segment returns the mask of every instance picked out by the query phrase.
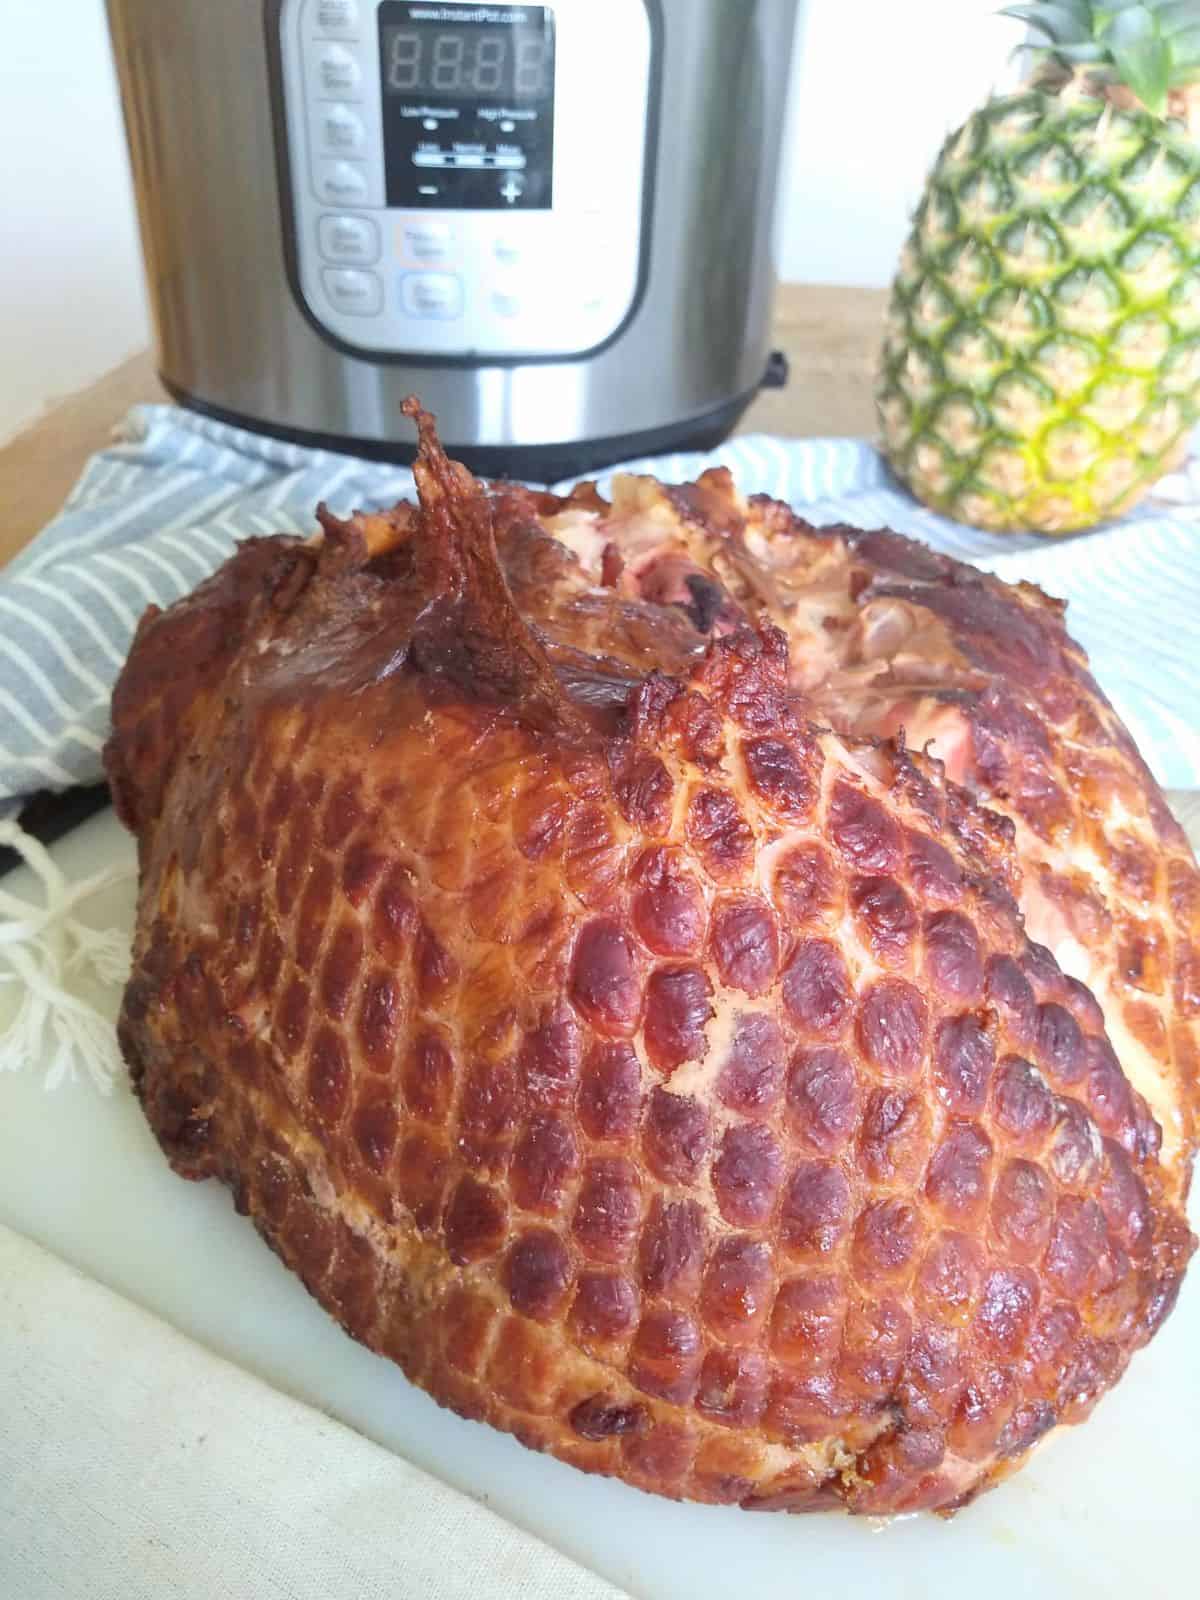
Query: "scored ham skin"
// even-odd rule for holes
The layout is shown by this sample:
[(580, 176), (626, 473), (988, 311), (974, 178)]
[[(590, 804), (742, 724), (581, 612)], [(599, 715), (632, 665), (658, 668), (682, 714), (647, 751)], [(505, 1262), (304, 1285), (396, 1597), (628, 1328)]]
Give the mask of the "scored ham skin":
[[(773, 502), (740, 500), (724, 473), (676, 490), (642, 479), (619, 481), (611, 507), (587, 486), (566, 500), (507, 486), (484, 491), (442, 455), (422, 417), (421, 508), (324, 522), (322, 541), (251, 540), (195, 595), (143, 620), (116, 693), (107, 765), (120, 815), (138, 837), (142, 889), (120, 1037), (149, 1121), (177, 1172), (223, 1180), (269, 1242), (351, 1334), (395, 1361), (437, 1400), (576, 1465), (667, 1495), (780, 1509), (951, 1510), (1012, 1471), (1050, 1427), (1084, 1418), (1171, 1309), (1193, 1244), (1182, 1211), (1195, 1140), (1198, 878), (1185, 843), (1052, 604), (890, 536), (809, 528)], [(1069, 977), (1021, 915), (1081, 969)]]

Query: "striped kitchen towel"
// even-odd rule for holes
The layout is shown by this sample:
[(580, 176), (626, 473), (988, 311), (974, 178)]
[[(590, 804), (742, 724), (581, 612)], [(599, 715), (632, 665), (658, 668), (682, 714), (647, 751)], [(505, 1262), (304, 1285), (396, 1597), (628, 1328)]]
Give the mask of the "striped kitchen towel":
[[(92, 783), (99, 778), (112, 687), (141, 612), (151, 602), (168, 605), (204, 578), (247, 536), (280, 531), (309, 534), (321, 499), (337, 512), (382, 508), (414, 493), (409, 470), (295, 446), (224, 425), (171, 406), (135, 407), (108, 448), (90, 460), (62, 512), (0, 575), (0, 815), (31, 791)], [(1058, 542), (997, 536), (950, 522), (922, 509), (894, 482), (874, 448), (859, 440), (800, 440), (748, 435), (707, 455), (677, 454), (633, 462), (602, 475), (603, 489), (617, 470), (649, 471), (668, 481), (687, 480), (712, 464), (730, 467), (744, 493), (763, 492), (788, 501), (813, 523), (893, 528), (1010, 579), (1025, 578), (1070, 601), (1071, 630), (1091, 655), (1094, 670), (1164, 787), (1200, 789), (1200, 456), (1165, 483), (1138, 513), (1095, 533)]]

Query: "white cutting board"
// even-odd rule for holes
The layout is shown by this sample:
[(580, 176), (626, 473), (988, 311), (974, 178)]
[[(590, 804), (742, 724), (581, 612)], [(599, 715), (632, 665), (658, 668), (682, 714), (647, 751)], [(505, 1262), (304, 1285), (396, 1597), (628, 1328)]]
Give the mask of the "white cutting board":
[[(891, 1600), (946, 1595), (992, 1600), (1117, 1596), (1130, 1600), (1197, 1594), (1196, 1520), (1200, 1501), (1200, 1263), (1168, 1324), (1086, 1426), (1057, 1435), (1022, 1473), (950, 1522), (912, 1517), (885, 1526), (833, 1516), (791, 1517), (671, 1504), (536, 1456), (504, 1436), (441, 1411), (392, 1366), (350, 1341), (280, 1264), (216, 1184), (190, 1185), (172, 1175), (126, 1089), (104, 1098), (85, 1080), (46, 1094), (37, 1062), (22, 1073), (0, 1075), (0, 1218), (216, 1351), (410, 1459), (644, 1600), (772, 1600), (777, 1597), (886, 1596)], [(107, 812), (62, 841), (53, 854), (69, 876), (84, 875), (133, 856), (132, 844)], [(88, 919), (101, 926), (132, 921), (133, 893), (129, 886), (96, 899)], [(4, 884), (24, 897), (34, 892), (24, 872)], [(0, 988), (0, 1022), (13, 994)]]

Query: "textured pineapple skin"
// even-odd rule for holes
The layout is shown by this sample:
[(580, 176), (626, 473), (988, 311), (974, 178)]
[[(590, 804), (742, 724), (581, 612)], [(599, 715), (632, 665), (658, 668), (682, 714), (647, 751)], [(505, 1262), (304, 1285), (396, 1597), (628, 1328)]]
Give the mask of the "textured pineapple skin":
[(923, 503), (945, 514), (995, 531), (1065, 533), (1081, 530), (1125, 512), (1182, 457), (1189, 428), (1200, 413), (1200, 151), (1171, 123), (1097, 102), (1029, 92), (991, 100), (947, 140), (932, 170), (893, 284), (877, 397), (883, 448), (894, 471)]

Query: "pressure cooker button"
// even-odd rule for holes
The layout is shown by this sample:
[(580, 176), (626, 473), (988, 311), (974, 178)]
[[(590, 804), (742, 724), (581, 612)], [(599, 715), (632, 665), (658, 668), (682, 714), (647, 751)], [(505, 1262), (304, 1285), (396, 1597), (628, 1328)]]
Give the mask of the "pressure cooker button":
[(499, 289), (494, 292), (492, 298), (493, 309), (500, 317), (511, 318), (520, 315), (522, 304), (520, 297), (510, 290)]
[(401, 249), (405, 259), (421, 266), (443, 265), (452, 261), (455, 241), (454, 232), (449, 224), (439, 222), (407, 221), (402, 224)]
[(365, 145), (366, 133), (362, 119), (347, 106), (338, 104), (319, 107), (316, 119), (320, 148), (334, 154), (355, 154)]
[(412, 318), (423, 319), (453, 320), (463, 313), (463, 288), (461, 279), (452, 274), (425, 272), (405, 273), (401, 280), (401, 302), (404, 312)]
[(331, 43), (316, 47), (313, 58), (313, 69), (316, 90), (321, 98), (333, 99), (340, 97), (358, 99), (361, 95), (362, 72), (357, 60), (343, 45)]
[(383, 284), (376, 273), (347, 268), (339, 269), (325, 268), (322, 273), (322, 279), (329, 302), (337, 310), (348, 315), (367, 316), (377, 315), (382, 308)]
[(501, 265), (511, 267), (519, 264), (521, 257), (521, 246), (519, 241), (513, 234), (501, 234), (494, 240), (493, 251), (495, 258)]
[(324, 259), (331, 262), (371, 265), (378, 261), (380, 254), (380, 240), (377, 226), (369, 218), (336, 214), (320, 217), (318, 228), (319, 249)]
[(317, 162), (315, 173), (315, 186), (318, 197), (327, 203), (338, 205), (361, 205), (366, 203), (368, 198), (368, 186), (366, 173), (363, 167), (344, 160), (326, 160)]
[(316, 0), (315, 9), (316, 31), (323, 35), (354, 36), (359, 30), (359, 6), (356, 0)]

